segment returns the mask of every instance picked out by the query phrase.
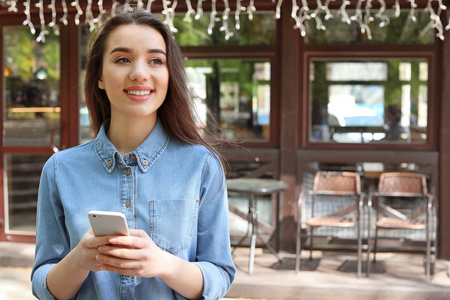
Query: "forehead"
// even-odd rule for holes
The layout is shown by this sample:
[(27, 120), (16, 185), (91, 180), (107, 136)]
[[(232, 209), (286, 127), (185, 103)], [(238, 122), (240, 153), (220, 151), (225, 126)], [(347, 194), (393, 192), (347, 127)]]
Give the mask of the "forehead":
[(163, 37), (159, 31), (152, 27), (148, 25), (140, 25), (128, 24), (119, 26), (112, 31), (111, 32), (106, 41), (105, 50), (107, 52), (117, 47), (120, 47), (149, 49), (158, 48), (166, 51), (166, 45)]

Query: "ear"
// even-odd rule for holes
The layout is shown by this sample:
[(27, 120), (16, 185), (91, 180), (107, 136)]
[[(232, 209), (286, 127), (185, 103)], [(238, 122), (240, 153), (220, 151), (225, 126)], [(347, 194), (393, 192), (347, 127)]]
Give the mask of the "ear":
[(105, 89), (103, 80), (101, 77), (100, 80), (98, 82), (98, 86), (99, 88), (104, 90)]

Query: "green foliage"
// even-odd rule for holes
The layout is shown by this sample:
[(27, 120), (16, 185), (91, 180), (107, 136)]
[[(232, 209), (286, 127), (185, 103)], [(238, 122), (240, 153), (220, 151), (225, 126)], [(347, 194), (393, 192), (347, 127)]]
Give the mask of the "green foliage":
[(60, 51), (59, 38), (52, 33), (46, 36), (46, 43), (38, 43), (35, 36), (32, 35), (29, 28), (24, 26), (6, 26), (3, 33), (5, 42), (4, 47), (4, 65), (12, 70), (12, 76), (17, 76), (23, 79), (32, 79), (35, 72), (41, 67), (45, 67), (48, 73), (48, 79), (59, 80), (60, 74)]
[[(272, 45), (275, 43), (276, 21), (272, 14), (255, 14), (253, 20), (249, 20), (246, 14), (242, 14), (240, 18), (240, 29), (236, 30), (236, 21), (233, 14), (228, 17), (228, 28), (234, 34), (226, 41), (225, 34), (221, 29), (223, 24), (222, 21), (217, 21), (214, 26), (210, 36), (207, 31), (210, 21), (210, 14), (205, 14), (197, 20), (193, 18), (191, 23), (185, 22), (183, 15), (175, 16), (174, 25), (179, 31), (173, 35), (181, 46), (228, 46), (251, 45)], [(219, 14), (217, 17), (221, 17)]]
[(427, 26), (430, 21), (430, 13), (424, 12), (416, 11), (415, 15), (416, 21), (414, 22), (408, 12), (403, 12), (396, 18), (393, 11), (387, 11), (383, 14), (389, 17), (390, 21), (388, 25), (380, 27), (381, 20), (372, 14), (374, 21), (368, 24), (372, 37), (371, 41), (368, 37), (367, 33), (362, 33), (359, 25), (356, 21), (352, 21), (350, 25), (341, 20), (341, 16), (336, 14), (328, 20), (324, 20), (324, 13), (319, 15), (320, 20), (326, 28), (325, 32), (316, 28), (317, 21), (313, 18), (305, 22), (307, 34), (305, 38), (306, 43), (311, 44), (406, 44), (430, 44), (434, 43), (435, 33), (433, 28)]

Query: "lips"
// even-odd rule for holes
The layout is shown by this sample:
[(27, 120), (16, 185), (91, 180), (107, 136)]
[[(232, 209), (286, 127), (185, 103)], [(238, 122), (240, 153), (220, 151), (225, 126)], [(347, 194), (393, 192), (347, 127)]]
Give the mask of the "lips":
[(151, 87), (134, 86), (123, 90), (132, 100), (140, 101), (148, 99), (154, 92), (154, 89), (150, 88)]

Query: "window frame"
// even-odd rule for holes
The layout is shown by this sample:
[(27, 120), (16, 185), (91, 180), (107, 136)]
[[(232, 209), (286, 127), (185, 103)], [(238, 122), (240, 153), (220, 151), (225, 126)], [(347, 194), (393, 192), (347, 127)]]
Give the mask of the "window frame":
[[(349, 47), (345, 45), (332, 46), (316, 45), (305, 45), (303, 70), (304, 86), (305, 88), (302, 93), (303, 101), (303, 111), (299, 115), (303, 116), (304, 122), (303, 130), (298, 132), (304, 136), (304, 139), (306, 148), (353, 149), (400, 149), (431, 150), (436, 149), (437, 135), (438, 114), (436, 111), (436, 102), (439, 98), (438, 92), (438, 82), (436, 82), (436, 49), (435, 45), (417, 45), (413, 47), (400, 45), (396, 46), (353, 45)], [(425, 59), (428, 63), (428, 107), (427, 118), (428, 122), (426, 131), (427, 139), (425, 143), (421, 144), (395, 143), (344, 143), (320, 142), (310, 141), (311, 119), (310, 108), (311, 110), (311, 103), (310, 64), (313, 59), (346, 59), (358, 61), (363, 61), (367, 59)]]

